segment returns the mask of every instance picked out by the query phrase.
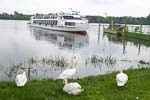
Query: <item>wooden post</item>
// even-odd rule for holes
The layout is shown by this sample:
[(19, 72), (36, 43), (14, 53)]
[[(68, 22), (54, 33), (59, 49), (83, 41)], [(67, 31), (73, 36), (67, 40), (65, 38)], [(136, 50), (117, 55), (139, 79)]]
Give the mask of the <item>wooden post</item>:
[(111, 22), (111, 27), (113, 31), (114, 24), (113, 26), (113, 19)]
[(28, 68), (28, 78), (30, 81), (31, 72), (31, 68), (29, 66)]
[(140, 28), (140, 32), (142, 32), (142, 25), (143, 21), (141, 16)]
[(142, 23), (140, 26), (140, 32), (142, 32)]
[(99, 23), (98, 34), (98, 42), (99, 44), (100, 34), (100, 25)]
[(141, 44), (139, 44), (138, 47), (138, 55), (140, 55), (141, 48)]

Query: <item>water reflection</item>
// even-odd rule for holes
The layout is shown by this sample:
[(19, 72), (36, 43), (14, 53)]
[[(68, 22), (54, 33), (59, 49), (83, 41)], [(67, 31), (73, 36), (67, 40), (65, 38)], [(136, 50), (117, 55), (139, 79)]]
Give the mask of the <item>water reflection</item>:
[[(77, 66), (77, 73), (72, 77), (85, 77), (89, 76), (109, 73), (116, 70), (132, 68), (131, 65), (136, 69), (139, 59), (143, 64), (143, 61), (148, 62), (150, 62), (150, 56), (149, 58), (150, 50), (150, 43), (143, 41), (129, 38), (125, 38), (114, 36), (107, 34), (103, 34), (103, 27), (96, 24), (89, 24), (87, 31), (87, 34), (82, 35), (80, 34), (68, 33), (64, 32), (52, 31), (44, 29), (36, 28), (31, 28), (25, 25), (28, 22), (18, 21), (0, 21), (2, 23), (7, 25), (0, 25), (1, 38), (0, 39), (1, 46), (0, 47), (0, 81), (5, 81), (14, 80), (16, 74), (22, 72), (27, 69), (29, 78), (33, 79), (52, 78), (58, 76), (63, 69), (71, 68), (71, 64), (70, 61), (72, 56), (76, 56), (77, 63), (76, 68)], [(7, 77), (11, 75), (11, 78)]]
[(125, 37), (118, 36), (116, 35), (112, 35), (108, 33), (104, 33), (104, 36), (107, 36), (108, 40), (113, 42), (114, 43), (123, 45), (123, 54), (127, 53), (126, 52), (126, 47), (128, 42), (133, 43), (131, 44), (138, 48), (138, 55), (140, 55), (141, 50), (141, 46), (144, 46), (148, 48), (149, 46), (150, 48), (150, 44), (149, 41), (139, 40), (141, 39), (136, 39)]
[(36, 40), (43, 41), (48, 41), (48, 42), (56, 45), (60, 47), (60, 49), (66, 49), (64, 48), (70, 49), (74, 49), (83, 47), (88, 45), (89, 44), (89, 40), (88, 35), (84, 33), (84, 34), (71, 33), (67, 32), (53, 31), (39, 28), (35, 28), (31, 27), (31, 31), (33, 36), (34, 36)]

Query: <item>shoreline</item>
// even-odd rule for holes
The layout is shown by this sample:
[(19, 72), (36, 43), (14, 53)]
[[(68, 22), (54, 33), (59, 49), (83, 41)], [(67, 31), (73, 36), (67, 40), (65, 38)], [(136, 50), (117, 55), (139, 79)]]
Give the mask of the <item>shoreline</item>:
[(128, 75), (129, 79), (128, 83), (123, 87), (117, 87), (115, 77), (118, 72), (114, 72), (110, 74), (96, 76), (92, 76), (81, 79), (69, 80), (69, 82), (78, 82), (84, 89), (84, 91), (78, 96), (74, 96), (64, 93), (62, 89), (64, 85), (62, 81), (63, 80), (54, 80), (50, 79), (36, 80), (28, 81), (28, 83), (23, 87), (17, 87), (15, 83), (13, 82), (0, 82), (0, 99), (3, 100), (29, 100), (61, 100), (85, 100), (83, 99), (92, 100), (136, 100), (137, 97), (141, 100), (148, 100), (150, 97), (150, 86), (149, 88), (150, 82), (150, 78), (149, 80), (150, 74), (150, 68), (141, 68), (139, 69), (134, 69), (124, 70), (124, 74), (125, 73)]

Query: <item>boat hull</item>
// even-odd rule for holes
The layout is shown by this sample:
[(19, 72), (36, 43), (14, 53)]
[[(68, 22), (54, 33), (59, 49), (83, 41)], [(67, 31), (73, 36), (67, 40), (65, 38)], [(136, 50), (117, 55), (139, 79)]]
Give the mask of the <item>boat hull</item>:
[(58, 31), (71, 32), (86, 32), (87, 26), (86, 24), (75, 27), (59, 26), (56, 26), (46, 25), (32, 24), (30, 24), (31, 27), (35, 27), (47, 29)]

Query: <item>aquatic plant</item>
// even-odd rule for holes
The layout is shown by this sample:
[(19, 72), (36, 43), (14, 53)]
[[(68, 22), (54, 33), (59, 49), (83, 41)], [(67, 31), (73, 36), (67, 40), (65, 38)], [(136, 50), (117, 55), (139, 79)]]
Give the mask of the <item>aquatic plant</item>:
[(117, 60), (110, 55), (111, 56), (105, 56), (105, 57), (94, 55), (93, 54), (90, 58), (86, 59), (85, 63), (86, 65), (89, 64), (93, 64), (94, 66), (98, 66), (102, 64), (106, 64), (106, 66), (111, 66), (115, 65)]
[(31, 64), (32, 63), (27, 62), (29, 61), (25, 62), (24, 60), (24, 62), (10, 65), (10, 68), (6, 71), (8, 72), (5, 72), (8, 77), (10, 78), (18, 73), (19, 73), (23, 71), (27, 71), (28, 77), (30, 81), (31, 73), (35, 74), (33, 73), (38, 73), (36, 71)]
[(40, 60), (38, 60), (42, 63), (40, 64), (46, 65), (50, 65), (60, 67), (67, 67), (68, 65), (67, 60), (62, 56), (63, 57), (58, 56), (52, 57), (51, 55), (48, 59), (48, 57), (43, 58)]
[(150, 62), (142, 60), (141, 60), (139, 61), (138, 62), (138, 63), (144, 65), (142, 64), (146, 65), (150, 65)]
[(8, 77), (10, 77), (10, 78), (18, 73), (22, 72), (23, 71), (27, 71), (28, 77), (30, 81), (31, 74), (37, 74), (37, 72), (36, 67), (39, 66), (50, 66), (48, 65), (58, 67), (62, 67), (62, 68), (70, 66), (70, 67), (72, 66), (72, 62), (67, 62), (67, 58), (66, 60), (63, 56), (57, 56), (53, 57), (51, 56), (49, 57), (44, 57), (39, 59), (36, 57), (32, 57), (30, 58), (26, 61), (25, 61), (15, 64), (10, 65), (9, 69), (5, 72)]
[(38, 59), (39, 58), (35, 57), (36, 58), (32, 57), (28, 59), (28, 63), (32, 64), (30, 65), (37, 64), (38, 64)]

